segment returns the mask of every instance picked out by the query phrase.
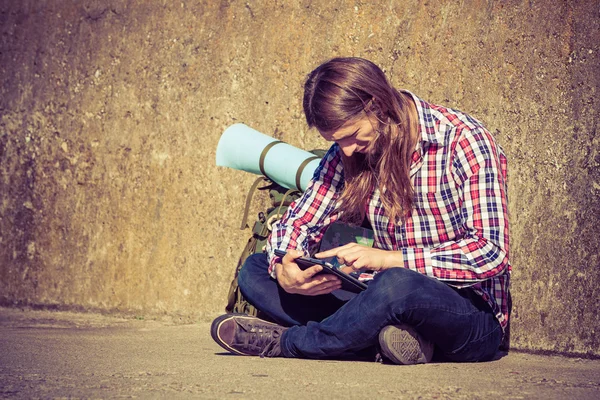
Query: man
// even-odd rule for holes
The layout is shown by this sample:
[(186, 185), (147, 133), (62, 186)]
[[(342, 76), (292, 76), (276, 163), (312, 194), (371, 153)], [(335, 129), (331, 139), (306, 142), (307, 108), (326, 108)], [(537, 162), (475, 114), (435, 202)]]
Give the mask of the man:
[[(214, 320), (211, 330), (213, 338), (224, 348), (236, 354), (312, 358), (354, 358), (372, 355), (379, 349), (385, 359), (400, 365), (429, 362), (435, 353), (441, 359), (456, 361), (485, 361), (494, 358), (508, 322), (508, 290), (510, 274), (506, 184), (506, 158), (492, 136), (479, 121), (461, 112), (430, 104), (407, 92), (394, 89), (376, 65), (361, 58), (337, 58), (322, 64), (311, 73), (306, 81), (303, 105), (309, 127), (315, 127), (324, 138), (334, 143), (319, 165), (308, 188), (274, 227), (266, 253), (248, 257), (238, 277), (240, 288), (247, 299), (272, 319), (273, 323), (246, 316), (224, 315)], [(322, 267), (317, 265), (302, 271), (295, 262), (296, 257), (309, 254), (330, 224), (339, 219), (358, 223), (368, 218), (374, 232), (374, 248), (350, 244), (316, 254), (316, 258), (337, 257), (346, 270), (358, 273), (369, 284), (365, 292), (349, 297), (340, 290), (341, 282), (333, 275), (319, 273)], [(274, 256), (273, 249), (288, 251), (284, 258)]]

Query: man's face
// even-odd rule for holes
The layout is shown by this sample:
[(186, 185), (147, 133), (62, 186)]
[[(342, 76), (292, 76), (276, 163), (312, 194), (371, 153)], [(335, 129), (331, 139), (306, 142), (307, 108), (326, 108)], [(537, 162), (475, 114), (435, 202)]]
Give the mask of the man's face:
[(345, 124), (337, 130), (332, 132), (320, 132), (321, 136), (327, 140), (336, 142), (344, 154), (349, 157), (356, 153), (360, 153), (367, 154), (372, 151), (373, 145), (377, 136), (377, 132), (373, 129), (376, 124), (365, 115), (363, 118), (350, 121)]

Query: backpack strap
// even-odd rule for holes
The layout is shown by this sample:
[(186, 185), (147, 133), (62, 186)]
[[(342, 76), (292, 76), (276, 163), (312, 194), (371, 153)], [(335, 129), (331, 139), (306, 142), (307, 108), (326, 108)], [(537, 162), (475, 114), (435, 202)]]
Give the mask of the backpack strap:
[(301, 190), (300, 185), (300, 181), (302, 173), (306, 166), (312, 161), (316, 159), (320, 159), (322, 157), (314, 156), (308, 158), (302, 162), (298, 168), (295, 178), (295, 182), (297, 190)]
[(262, 175), (255, 180), (250, 189), (250, 190), (247, 195), (245, 205), (242, 221), (241, 225), (240, 230), (244, 230), (247, 226), (247, 220), (250, 206), (253, 195), (257, 187), (260, 183), (260, 182), (265, 180), (265, 179)]
[(281, 218), (282, 216), (281, 210), (284, 205), (286, 198), (291, 194), (299, 191), (296, 189), (290, 189), (288, 190), (287, 190), (285, 194), (284, 194), (277, 211), (277, 214), (278, 218)]
[(278, 144), (284, 142), (277, 140), (275, 140), (267, 145), (263, 150), (261, 153), (259, 160), (259, 168), (261, 172), (264, 176), (268, 177), (264, 169), (264, 162), (267, 154), (270, 149), (274, 146)]

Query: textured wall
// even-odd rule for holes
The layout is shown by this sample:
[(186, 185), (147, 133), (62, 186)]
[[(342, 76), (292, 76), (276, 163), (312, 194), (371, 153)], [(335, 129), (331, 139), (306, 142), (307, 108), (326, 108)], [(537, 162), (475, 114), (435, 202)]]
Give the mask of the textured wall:
[(255, 176), (214, 166), (215, 148), (222, 130), (234, 122), (243, 122), (268, 134), (280, 128), (282, 139), (301, 148), (326, 147), (316, 132), (307, 130), (300, 105), (304, 75), (325, 59), (338, 55), (364, 56), (383, 66), (396, 86), (409, 89), (426, 99), (467, 111), (486, 123), (509, 155), (514, 306), (513, 347), (600, 355), (597, 291), (600, 283), (598, 223), (600, 218), (600, 139), (598, 135), (600, 7), (597, 1), (393, 1), (389, 2), (345, 1), (193, 1), (0, 1), (0, 301), (4, 304), (27, 304), (155, 316), (163, 314), (186, 320), (208, 319), (222, 309), (233, 267), (249, 233), (238, 230), (244, 196)]

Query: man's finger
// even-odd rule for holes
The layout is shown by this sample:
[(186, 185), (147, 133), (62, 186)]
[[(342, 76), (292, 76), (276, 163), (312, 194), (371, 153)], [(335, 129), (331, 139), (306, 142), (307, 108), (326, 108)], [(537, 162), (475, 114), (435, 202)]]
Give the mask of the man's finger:
[(338, 257), (341, 257), (348, 261), (353, 262), (357, 260), (363, 253), (364, 251), (364, 247), (355, 246), (355, 247), (344, 249), (338, 253)]
[[(341, 280), (337, 276), (329, 274), (323, 274), (313, 278), (307, 278), (308, 282), (301, 286), (307, 290), (311, 290), (315, 288), (319, 288), (320, 286), (327, 285), (332, 285), (341, 284)], [(307, 269), (305, 272), (309, 270)]]
[(308, 292), (310, 295), (314, 295), (327, 294), (333, 292), (333, 291), (341, 288), (341, 283), (339, 280), (338, 282), (331, 284), (330, 283), (318, 285), (310, 289)]
[(315, 296), (329, 294), (336, 290), (338, 290), (342, 287), (341, 286), (339, 287), (334, 287), (320, 290), (318, 291), (312, 292), (308, 295)]
[(348, 243), (348, 244), (338, 247), (334, 248), (321, 252), (315, 254), (316, 259), (317, 258), (325, 258), (330, 257), (337, 256), (338, 252), (340, 251), (356, 245), (355, 243)]
[(322, 274), (312, 278), (311, 284), (317, 285), (321, 285), (330, 282), (336, 282), (340, 280), (337, 276), (330, 274)]
[(296, 258), (303, 256), (302, 252), (297, 250), (293, 250), (289, 249), (291, 250), (287, 250), (286, 255), (283, 257), (282, 262), (290, 263), (294, 263)]
[(333, 248), (322, 252), (316, 253), (315, 256), (317, 258), (324, 258), (336, 256), (337, 254), (338, 249), (337, 248)]
[(310, 279), (314, 277), (317, 274), (322, 271), (323, 267), (319, 265), (312, 265), (314, 266), (310, 267), (303, 271), (304, 276), (306, 279)]

